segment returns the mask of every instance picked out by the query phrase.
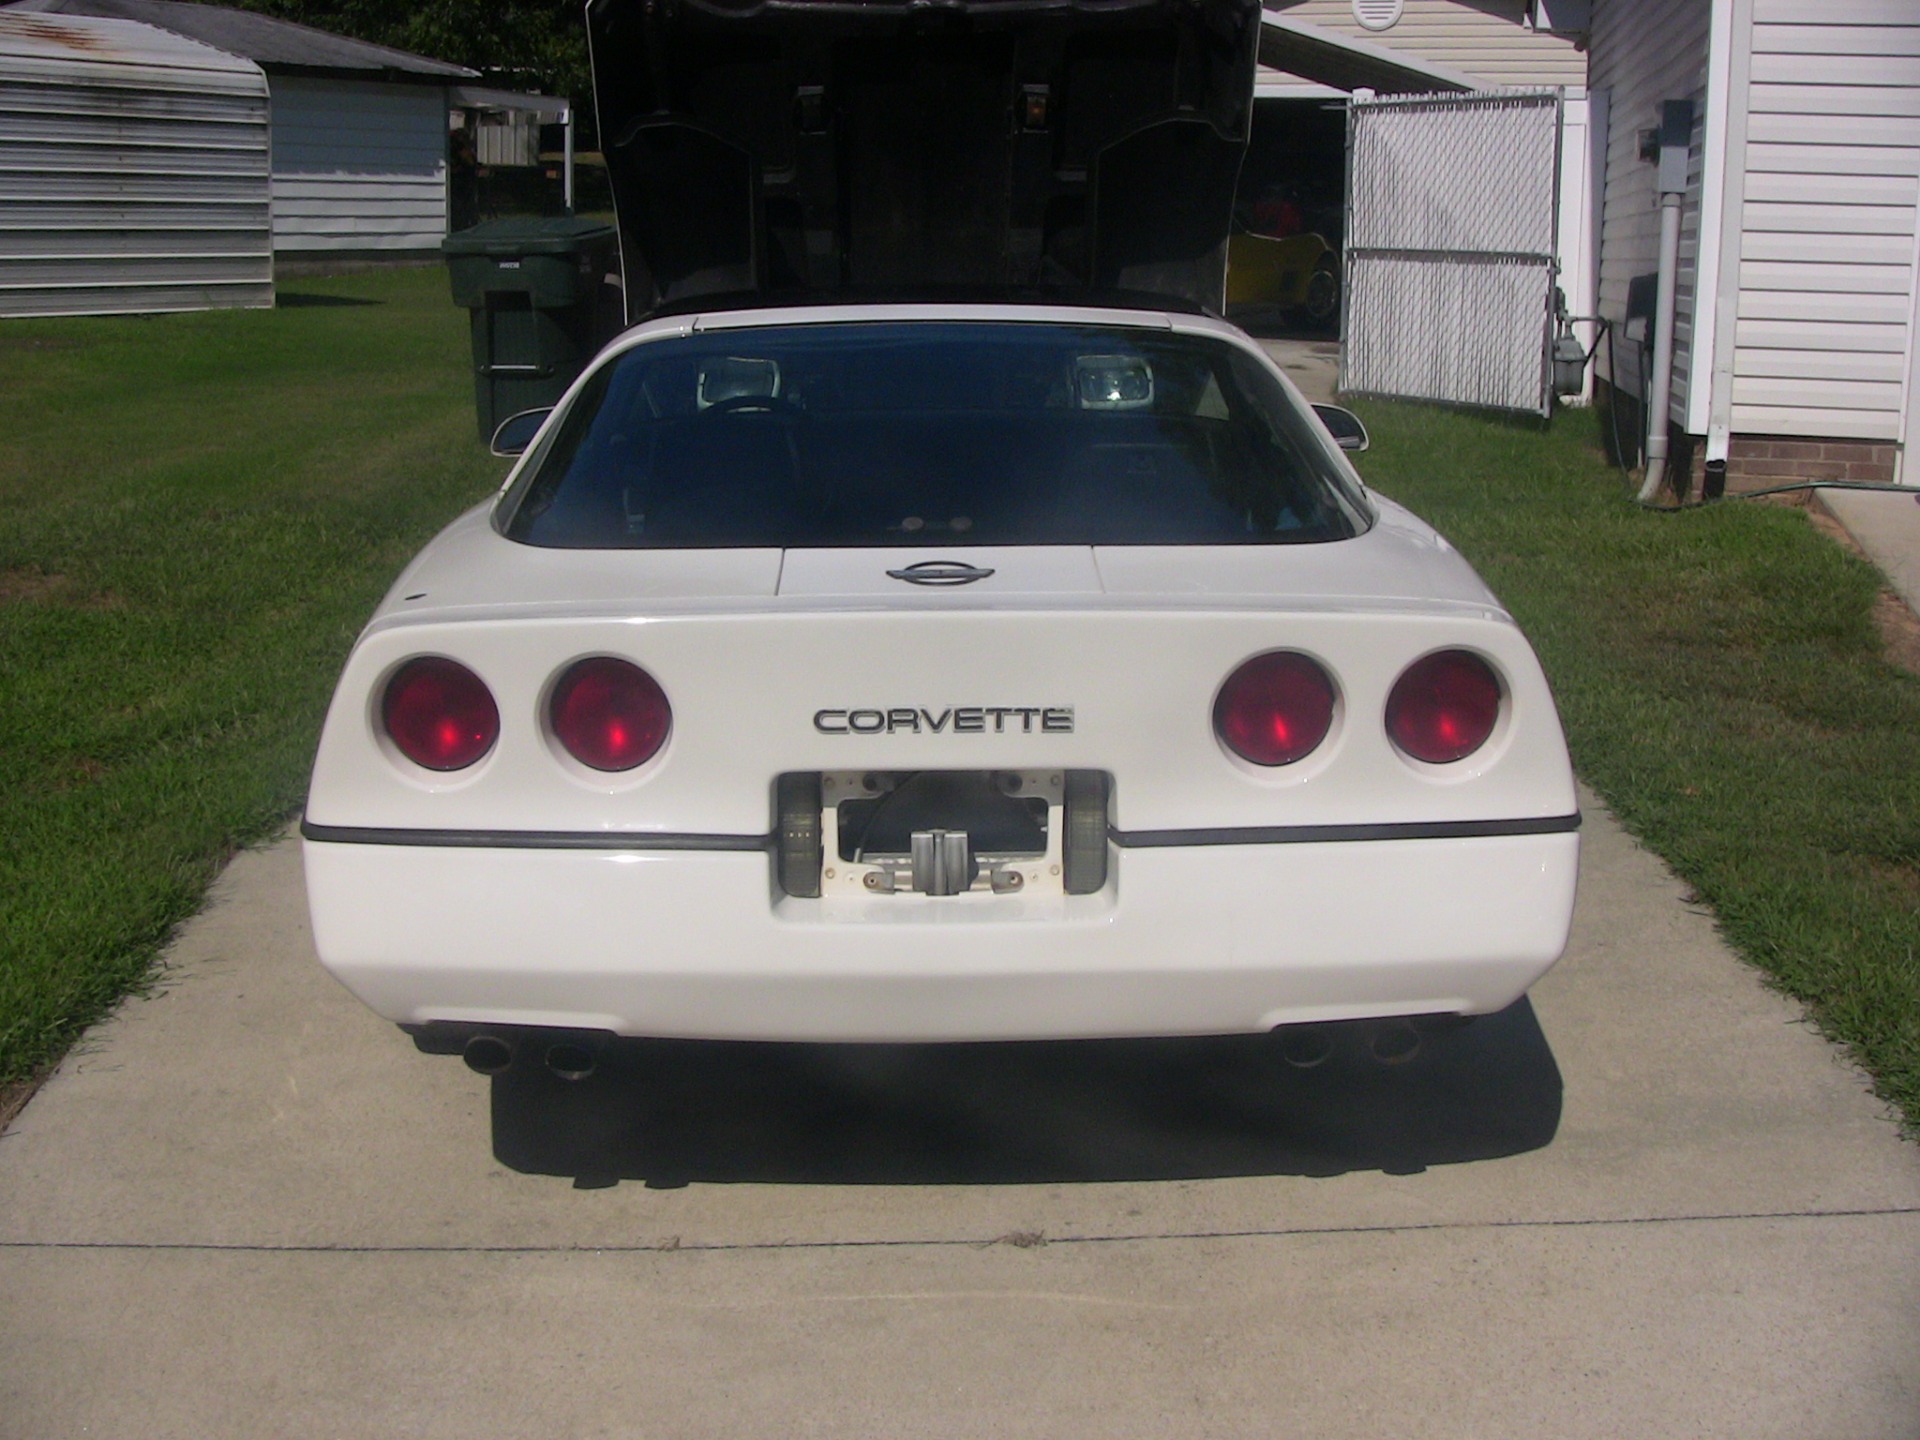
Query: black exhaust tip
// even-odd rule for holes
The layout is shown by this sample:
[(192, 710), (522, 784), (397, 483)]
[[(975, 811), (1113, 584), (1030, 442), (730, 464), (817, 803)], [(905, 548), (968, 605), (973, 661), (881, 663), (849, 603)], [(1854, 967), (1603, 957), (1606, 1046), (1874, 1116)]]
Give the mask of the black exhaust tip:
[(1331, 1057), (1335, 1047), (1334, 1031), (1326, 1027), (1313, 1025), (1288, 1026), (1280, 1032), (1279, 1043), (1281, 1057), (1289, 1065), (1302, 1070), (1319, 1066)]
[(545, 1063), (549, 1071), (559, 1079), (575, 1082), (585, 1080), (594, 1073), (598, 1065), (598, 1056), (591, 1047), (570, 1041), (561, 1041), (548, 1046), (545, 1055)]
[(1410, 1022), (1396, 1021), (1382, 1024), (1372, 1029), (1367, 1039), (1368, 1051), (1377, 1062), (1389, 1065), (1405, 1063), (1415, 1056), (1421, 1045), (1421, 1035)]
[(502, 1073), (512, 1065), (515, 1050), (509, 1041), (497, 1035), (477, 1034), (468, 1039), (462, 1050), (463, 1061), (476, 1073), (490, 1076)]

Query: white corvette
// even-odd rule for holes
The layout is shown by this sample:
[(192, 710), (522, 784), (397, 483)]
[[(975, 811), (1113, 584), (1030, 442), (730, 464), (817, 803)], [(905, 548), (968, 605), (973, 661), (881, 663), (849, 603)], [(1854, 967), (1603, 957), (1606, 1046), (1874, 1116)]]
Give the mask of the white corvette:
[[(1564, 948), (1576, 881), (1578, 802), (1552, 698), (1527, 641), (1470, 568), (1432, 529), (1365, 489), (1330, 432), (1259, 346), (1231, 326), (1180, 300), (1119, 305), (1068, 292), (1049, 302), (784, 303), (763, 283), (749, 305), (674, 294), (667, 248), (626, 227), (629, 283), (649, 272), (665, 310), (608, 346), (540, 426), (497, 498), (453, 522), (400, 577), (351, 652), (323, 731), (302, 831), (316, 947), (330, 970), (377, 1012), (488, 1071), (533, 1044), (564, 1074), (588, 1068), (592, 1036), (901, 1041), (1188, 1035), (1500, 1010), (1518, 998)], [(594, 11), (604, 130), (616, 123), (603, 8)], [(1129, 13), (1181, 27), (1195, 8), (1140, 0)], [(1211, 250), (1193, 271), (1218, 284)]]

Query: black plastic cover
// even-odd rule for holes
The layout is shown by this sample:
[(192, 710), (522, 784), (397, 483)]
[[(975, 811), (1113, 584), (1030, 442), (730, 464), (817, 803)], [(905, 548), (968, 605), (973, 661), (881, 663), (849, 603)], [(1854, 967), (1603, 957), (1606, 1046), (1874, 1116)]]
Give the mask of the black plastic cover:
[(1248, 131), (1260, 19), (1259, 0), (591, 0), (588, 15), (601, 132), (618, 213), (630, 318), (699, 297), (755, 293), (770, 300), (963, 291), (977, 296), (1129, 291), (1221, 306), (1233, 192)]

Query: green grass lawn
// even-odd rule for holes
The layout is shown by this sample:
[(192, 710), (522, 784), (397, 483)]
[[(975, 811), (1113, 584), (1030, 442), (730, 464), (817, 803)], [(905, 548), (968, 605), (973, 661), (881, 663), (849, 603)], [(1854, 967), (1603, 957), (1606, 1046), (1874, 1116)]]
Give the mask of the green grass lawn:
[[(426, 535), (486, 491), (502, 471), (474, 437), (464, 315), (438, 267), (289, 282), (280, 310), (144, 318), (0, 322), (0, 666), (0, 1084), (34, 1074), (149, 970), (158, 947), (233, 847), (275, 831), (299, 805), (324, 703), (354, 633), (385, 586)], [(1376, 448), (1360, 458), (1370, 480), (1444, 528), (1527, 627), (1553, 680), (1581, 775), (1714, 906), (1730, 939), (1856, 1051), (1887, 1095), (1920, 1121), (1920, 681), (1882, 663), (1870, 614), (1878, 576), (1788, 509), (1736, 501), (1672, 516), (1638, 511), (1597, 453), (1591, 416), (1567, 413), (1548, 431), (1413, 406), (1365, 405)]]
[(1873, 568), (1815, 530), (1797, 508), (1740, 500), (1667, 515), (1633, 508), (1623, 481), (1601, 461), (1591, 416), (1565, 411), (1547, 431), (1413, 405), (1362, 405), (1376, 445), (1359, 460), (1371, 483), (1442, 528), (1501, 596), (1533, 641), (1554, 686), (1577, 769), (1636, 835), (1664, 857), (1716, 911), (1726, 937), (1851, 1048), (1912, 1125), (1920, 1122), (1920, 679), (1885, 664), (1870, 609), (1882, 582)]
[(144, 974), (172, 924), (191, 912), (227, 852), (278, 828), (301, 801), (321, 713), (353, 635), (400, 566), (427, 536), (496, 481), (502, 468), (475, 439), (465, 313), (451, 306), (444, 270), (438, 267), (286, 282), (280, 309), (149, 317), (0, 321), (0, 766), (0, 1085), (33, 1074)]

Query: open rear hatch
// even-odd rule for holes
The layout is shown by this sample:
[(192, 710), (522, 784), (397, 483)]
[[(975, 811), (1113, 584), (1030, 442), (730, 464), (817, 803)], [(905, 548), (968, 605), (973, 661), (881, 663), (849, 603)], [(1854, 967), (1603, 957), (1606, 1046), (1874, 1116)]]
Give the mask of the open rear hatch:
[(945, 293), (968, 298), (1120, 293), (1173, 297), (1218, 310), (1222, 301), (1233, 192), (1248, 131), (1260, 15), (1259, 0), (591, 0), (588, 15), (599, 122), (616, 202), (631, 320), (664, 306), (726, 296), (787, 299)]

